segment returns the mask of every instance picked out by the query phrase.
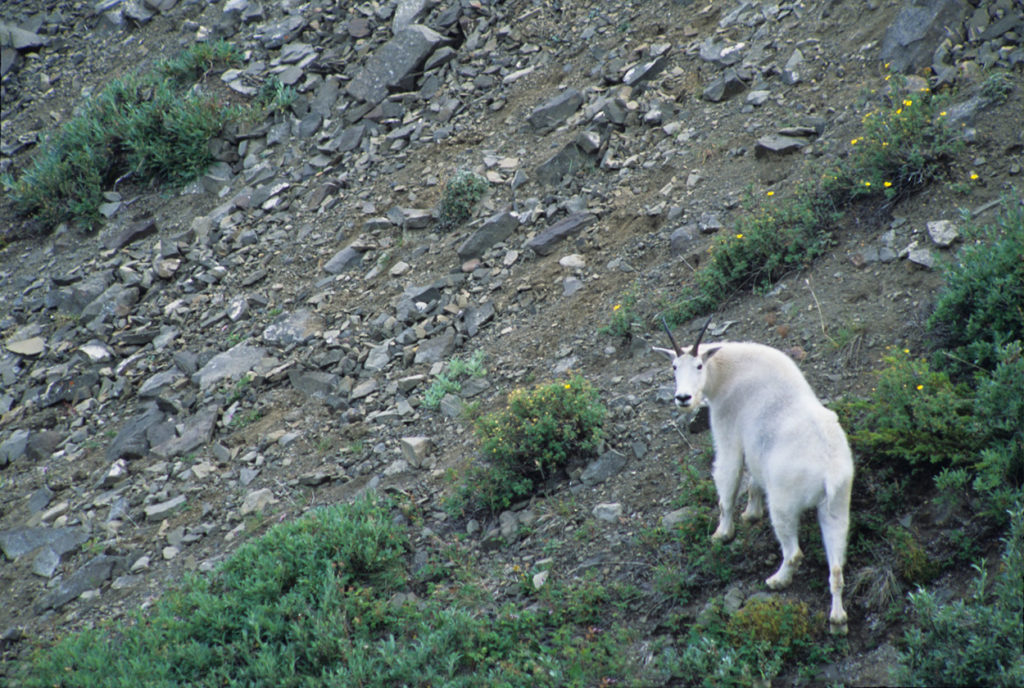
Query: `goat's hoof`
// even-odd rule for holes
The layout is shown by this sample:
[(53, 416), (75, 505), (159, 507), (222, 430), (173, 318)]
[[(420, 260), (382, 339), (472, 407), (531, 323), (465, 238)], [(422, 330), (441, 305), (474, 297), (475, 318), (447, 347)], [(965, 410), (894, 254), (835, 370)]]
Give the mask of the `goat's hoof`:
[(763, 516), (763, 512), (746, 512), (746, 511), (741, 514), (741, 518), (744, 522), (748, 523), (760, 520)]
[(720, 526), (711, 536), (711, 541), (727, 542), (733, 539), (734, 535), (734, 529), (723, 530)]
[(768, 578), (765, 582), (768, 587), (773, 590), (779, 590), (789, 586), (791, 582), (791, 577), (785, 577), (777, 574)]
[(840, 622), (830, 620), (829, 625), (829, 630), (830, 634), (840, 636), (846, 636), (848, 633), (848, 624), (845, 618)]

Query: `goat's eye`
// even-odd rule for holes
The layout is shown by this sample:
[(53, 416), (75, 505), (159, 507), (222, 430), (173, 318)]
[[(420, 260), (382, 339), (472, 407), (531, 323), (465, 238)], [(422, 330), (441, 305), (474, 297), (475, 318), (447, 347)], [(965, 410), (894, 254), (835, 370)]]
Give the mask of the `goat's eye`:
[(703, 366), (702, 364), (697, 364), (696, 369), (698, 370), (702, 370)]

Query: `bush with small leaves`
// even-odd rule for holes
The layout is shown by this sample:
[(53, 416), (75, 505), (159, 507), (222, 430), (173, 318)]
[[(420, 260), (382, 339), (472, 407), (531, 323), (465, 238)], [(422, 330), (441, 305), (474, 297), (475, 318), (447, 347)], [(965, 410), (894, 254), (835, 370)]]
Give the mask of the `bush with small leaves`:
[(439, 224), (442, 229), (450, 230), (460, 225), (471, 217), (474, 206), (486, 193), (488, 189), (488, 182), (482, 177), (468, 170), (460, 170), (448, 180), (444, 189), (439, 210)]
[(498, 511), (531, 494), (549, 479), (558, 475), (570, 461), (595, 455), (603, 436), (603, 423), (607, 409), (600, 403), (598, 391), (577, 374), (566, 381), (540, 385), (528, 390), (520, 389), (509, 394), (507, 408), (487, 415), (477, 420), (476, 429), (480, 442), (481, 462), (468, 468), (461, 490), (465, 503), (473, 503), (492, 511)]

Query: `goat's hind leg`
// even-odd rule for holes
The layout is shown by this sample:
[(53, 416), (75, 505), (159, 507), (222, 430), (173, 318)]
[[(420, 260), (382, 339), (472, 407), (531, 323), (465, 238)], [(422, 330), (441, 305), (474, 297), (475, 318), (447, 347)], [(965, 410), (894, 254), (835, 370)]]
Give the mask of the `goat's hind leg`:
[(803, 558), (798, 542), (799, 510), (788, 504), (777, 504), (772, 502), (769, 495), (769, 511), (773, 528), (782, 550), (782, 562), (777, 572), (765, 581), (769, 588), (776, 590), (787, 587), (791, 582), (794, 573)]
[(758, 520), (763, 517), (764, 509), (764, 492), (762, 488), (755, 483), (752, 476), (748, 476), (749, 481), (748, 488), (748, 498), (747, 505), (744, 511), (741, 515), (741, 519), (747, 522)]
[(818, 516), (829, 567), (829, 585), (831, 596), (831, 607), (829, 619), (831, 634), (845, 635), (848, 631), (847, 614), (843, 606), (842, 596), (844, 585), (843, 568), (845, 560), (849, 521), (849, 492), (847, 488), (844, 501), (841, 495), (834, 499), (832, 503), (825, 501), (818, 508)]

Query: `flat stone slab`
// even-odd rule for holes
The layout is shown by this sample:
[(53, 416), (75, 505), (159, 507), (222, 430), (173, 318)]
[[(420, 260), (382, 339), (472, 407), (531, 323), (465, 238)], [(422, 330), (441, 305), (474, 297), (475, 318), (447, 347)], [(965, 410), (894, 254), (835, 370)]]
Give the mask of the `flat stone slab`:
[(216, 355), (204, 366), (192, 376), (192, 382), (201, 388), (205, 389), (222, 381), (237, 379), (257, 366), (265, 355), (265, 349), (244, 343), (240, 343), (227, 351)]
[(594, 222), (597, 218), (591, 213), (578, 213), (562, 220), (549, 227), (528, 242), (527, 246), (535, 251), (538, 255), (545, 256), (553, 252), (557, 245), (569, 237), (578, 233), (584, 228)]
[(13, 560), (23, 555), (45, 546), (59, 555), (72, 551), (88, 539), (88, 534), (83, 528), (71, 527), (50, 528), (46, 527), (21, 527), (0, 533), (0, 549), (9, 560)]
[(376, 105), (386, 98), (391, 88), (401, 87), (437, 47), (447, 41), (443, 36), (430, 28), (417, 24), (411, 24), (397, 32), (393, 38), (378, 49), (368, 58), (364, 66), (347, 85), (347, 90), (350, 95), (360, 100)]
[(210, 441), (212, 437), (215, 424), (219, 415), (219, 409), (215, 406), (210, 406), (201, 410), (186, 420), (184, 424), (184, 430), (181, 435), (172, 437), (152, 448), (152, 453), (159, 458), (168, 459), (183, 455)]

